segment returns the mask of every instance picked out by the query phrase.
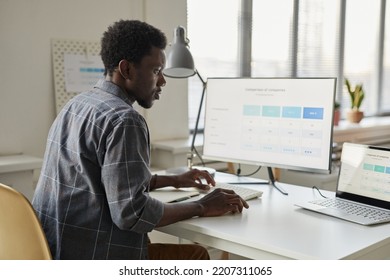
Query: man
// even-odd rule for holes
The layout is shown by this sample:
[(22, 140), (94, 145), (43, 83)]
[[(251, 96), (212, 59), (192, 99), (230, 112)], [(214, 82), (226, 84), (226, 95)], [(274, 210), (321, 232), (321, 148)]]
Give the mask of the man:
[[(172, 204), (165, 204), (149, 196), (149, 191), (166, 186), (183, 187), (195, 187), (202, 190), (207, 190), (216, 183), (207, 172), (192, 170), (177, 176), (152, 176), (149, 166), (150, 162), (150, 143), (148, 127), (143, 117), (135, 111), (132, 105), (135, 101), (144, 108), (151, 108), (155, 100), (159, 99), (161, 89), (166, 82), (162, 73), (165, 63), (166, 37), (162, 32), (147, 23), (131, 20), (122, 20), (113, 24), (103, 35), (101, 42), (101, 55), (105, 68), (105, 79), (100, 80), (91, 91), (79, 94), (66, 104), (55, 120), (50, 130), (41, 174), (33, 200), (33, 205), (40, 219), (48, 240), (54, 259), (207, 259), (208, 255), (204, 248), (197, 245), (180, 245), (150, 244), (147, 234), (155, 228), (193, 217), (213, 216), (239, 212), (249, 205), (232, 191), (217, 189), (197, 201)], [(203, 184), (201, 179), (205, 179), (208, 184)]]

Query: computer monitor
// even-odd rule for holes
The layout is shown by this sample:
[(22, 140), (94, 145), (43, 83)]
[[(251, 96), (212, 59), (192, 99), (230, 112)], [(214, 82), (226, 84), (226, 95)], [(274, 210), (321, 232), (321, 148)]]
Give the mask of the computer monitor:
[(208, 78), (205, 105), (205, 119), (203, 157), (208, 159), (261, 166), (320, 173), (331, 173), (331, 165), (334, 104), (337, 78)]

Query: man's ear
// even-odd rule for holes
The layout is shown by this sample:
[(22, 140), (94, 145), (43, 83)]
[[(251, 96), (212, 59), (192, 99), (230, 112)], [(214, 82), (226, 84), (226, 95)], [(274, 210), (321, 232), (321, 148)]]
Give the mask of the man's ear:
[(121, 75), (125, 80), (127, 79), (131, 79), (132, 77), (132, 64), (127, 61), (127, 60), (124, 59), (119, 62), (119, 66), (118, 69)]

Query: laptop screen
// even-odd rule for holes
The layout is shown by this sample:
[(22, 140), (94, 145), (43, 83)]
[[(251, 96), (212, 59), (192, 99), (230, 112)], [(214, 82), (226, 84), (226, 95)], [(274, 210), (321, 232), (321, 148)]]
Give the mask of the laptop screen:
[(341, 164), (337, 189), (337, 196), (343, 198), (352, 200), (383, 208), (390, 209), (390, 148), (372, 146), (348, 143), (344, 143), (341, 158)]

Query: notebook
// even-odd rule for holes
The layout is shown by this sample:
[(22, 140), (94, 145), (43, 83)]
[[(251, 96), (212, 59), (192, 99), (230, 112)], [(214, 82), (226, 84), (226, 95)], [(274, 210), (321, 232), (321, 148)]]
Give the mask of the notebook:
[(201, 193), (200, 192), (194, 188), (189, 188), (177, 189), (173, 187), (165, 187), (163, 188), (154, 190), (149, 193), (151, 197), (152, 197), (166, 203), (177, 202), (183, 201), (193, 197), (197, 196)]
[[(164, 187), (166, 188), (157, 189), (150, 192), (150, 196), (163, 202), (169, 203), (172, 202), (179, 202), (187, 200), (196, 197), (200, 195), (200, 191), (194, 188), (189, 188), (177, 189), (173, 187)], [(249, 200), (261, 197), (263, 192), (259, 190), (240, 186), (236, 186), (228, 183), (224, 183), (218, 182), (215, 187), (210, 188), (210, 192), (219, 187), (220, 188), (229, 189), (234, 191), (239, 195), (245, 200)]]
[(369, 225), (390, 222), (390, 148), (349, 143), (344, 143), (341, 155), (341, 162), (336, 191), (335, 197), (294, 204), (303, 208), (363, 225)]

